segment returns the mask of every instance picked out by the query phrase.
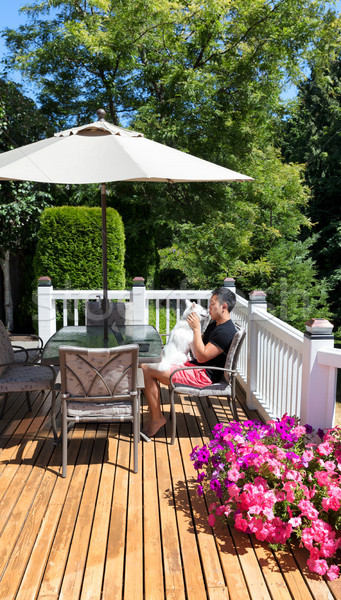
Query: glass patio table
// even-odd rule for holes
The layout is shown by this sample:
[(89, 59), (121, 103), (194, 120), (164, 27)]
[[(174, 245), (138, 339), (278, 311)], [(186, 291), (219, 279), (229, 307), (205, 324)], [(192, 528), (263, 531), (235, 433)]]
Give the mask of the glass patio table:
[(41, 361), (44, 364), (59, 365), (59, 347), (63, 345), (75, 346), (93, 348), (116, 347), (122, 345), (137, 343), (139, 346), (139, 364), (144, 363), (155, 363), (161, 361), (162, 347), (162, 341), (160, 335), (152, 325), (119, 325), (113, 324), (108, 330), (108, 339), (105, 343), (103, 333), (103, 325), (99, 326), (67, 326), (63, 327), (59, 330), (49, 339), (44, 348)]

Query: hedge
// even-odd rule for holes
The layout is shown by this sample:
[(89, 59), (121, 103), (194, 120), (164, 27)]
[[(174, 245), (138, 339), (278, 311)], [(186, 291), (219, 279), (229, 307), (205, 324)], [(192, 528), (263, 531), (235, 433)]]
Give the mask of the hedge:
[[(36, 252), (34, 260), (34, 270), (37, 278), (46, 275), (50, 277), (55, 288), (66, 289), (99, 289), (103, 287), (102, 270), (102, 229), (101, 208), (63, 206), (45, 209), (41, 215), (41, 221)], [(108, 289), (125, 289), (124, 257), (125, 251), (125, 239), (123, 223), (121, 217), (115, 209), (107, 208), (108, 283)]]

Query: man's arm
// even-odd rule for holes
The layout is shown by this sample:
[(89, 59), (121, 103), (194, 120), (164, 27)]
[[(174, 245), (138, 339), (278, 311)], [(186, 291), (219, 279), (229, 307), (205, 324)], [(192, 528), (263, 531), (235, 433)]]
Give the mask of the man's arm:
[(205, 345), (203, 342), (201, 334), (200, 321), (198, 316), (194, 313), (190, 313), (187, 319), (188, 322), (193, 331), (194, 337), (193, 344), (196, 360), (200, 363), (208, 362), (210, 360), (214, 358), (223, 352), (222, 349), (209, 342)]

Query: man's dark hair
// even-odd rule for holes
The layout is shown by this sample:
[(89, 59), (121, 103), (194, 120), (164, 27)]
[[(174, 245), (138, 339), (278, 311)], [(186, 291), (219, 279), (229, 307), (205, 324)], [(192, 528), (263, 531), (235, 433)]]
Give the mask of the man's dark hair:
[(229, 312), (230, 314), (235, 305), (236, 301), (236, 296), (229, 288), (225, 287), (221, 287), (217, 288), (212, 291), (212, 295), (216, 295), (218, 299), (220, 304), (226, 303)]

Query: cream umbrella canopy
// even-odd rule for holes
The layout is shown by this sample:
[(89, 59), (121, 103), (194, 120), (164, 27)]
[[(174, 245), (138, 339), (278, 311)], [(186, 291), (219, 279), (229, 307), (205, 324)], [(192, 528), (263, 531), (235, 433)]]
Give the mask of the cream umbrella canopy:
[(103, 275), (103, 307), (107, 308), (107, 254), (106, 231), (106, 195), (105, 182), (124, 181), (163, 182), (173, 183), (177, 182), (244, 181), (252, 181), (252, 178), (146, 138), (141, 133), (115, 126), (105, 121), (105, 111), (101, 109), (97, 112), (99, 121), (57, 133), (53, 137), (11, 150), (0, 154), (0, 180), (24, 180), (60, 184), (84, 184), (101, 183)]

